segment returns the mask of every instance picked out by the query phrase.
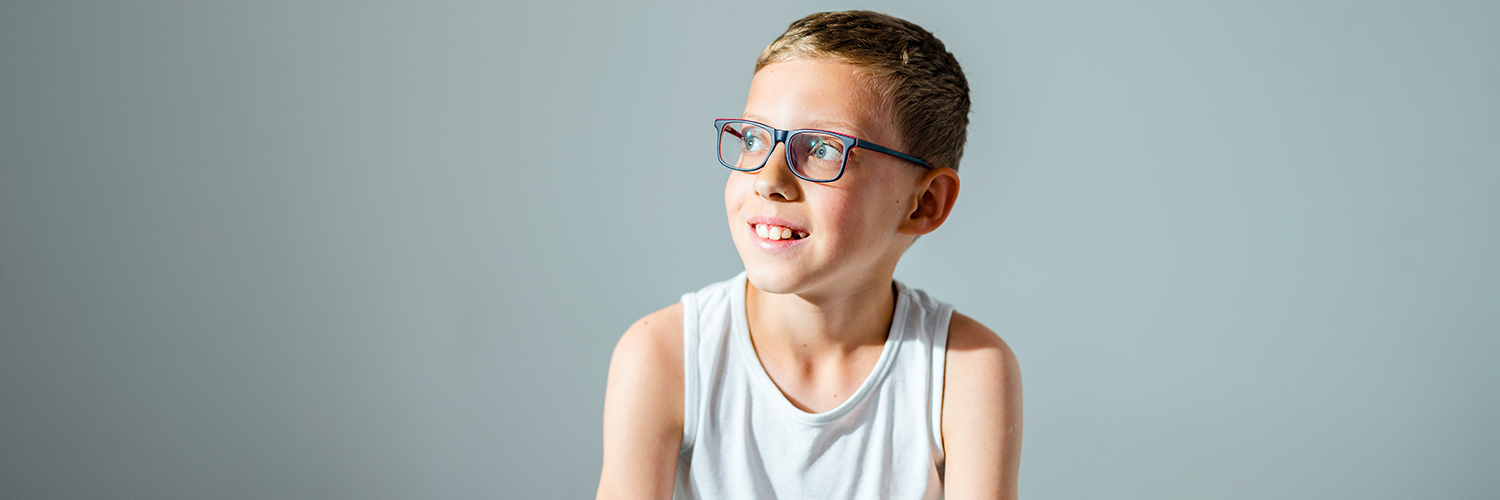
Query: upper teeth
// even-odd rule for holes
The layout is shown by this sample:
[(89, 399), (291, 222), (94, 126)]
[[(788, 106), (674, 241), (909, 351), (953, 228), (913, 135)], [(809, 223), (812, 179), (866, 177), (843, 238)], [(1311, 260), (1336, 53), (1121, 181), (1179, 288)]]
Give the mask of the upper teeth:
[(760, 237), (774, 240), (793, 239), (794, 235), (798, 238), (802, 238), (807, 236), (807, 232), (795, 231), (789, 228), (779, 226), (764, 224), (755, 224), (755, 231)]

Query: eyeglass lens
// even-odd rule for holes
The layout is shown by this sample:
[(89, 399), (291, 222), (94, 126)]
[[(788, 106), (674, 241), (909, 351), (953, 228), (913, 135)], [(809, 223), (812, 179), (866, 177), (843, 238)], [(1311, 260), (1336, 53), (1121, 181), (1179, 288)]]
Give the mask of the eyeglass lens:
[[(792, 170), (808, 180), (825, 181), (839, 177), (847, 149), (843, 139), (835, 135), (812, 132), (799, 132), (787, 138)], [(774, 148), (774, 139), (771, 131), (758, 125), (733, 121), (724, 125), (720, 132), (720, 158), (724, 164), (741, 171), (750, 171), (758, 169), (766, 163), (769, 155)]]

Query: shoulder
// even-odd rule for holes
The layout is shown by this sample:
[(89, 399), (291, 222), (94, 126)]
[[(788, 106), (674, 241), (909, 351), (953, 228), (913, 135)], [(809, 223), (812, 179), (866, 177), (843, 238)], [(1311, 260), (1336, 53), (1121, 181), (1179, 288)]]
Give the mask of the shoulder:
[(603, 461), (598, 498), (669, 497), (671, 493), (683, 425), (684, 380), (682, 327), (683, 305), (679, 303), (643, 317), (628, 328), (617, 343), (610, 365), (605, 400), (603, 434)]
[(680, 355), (682, 342), (684, 305), (680, 302), (647, 315), (634, 322), (621, 337), (616, 349), (617, 355), (622, 347), (633, 354), (637, 350), (653, 351), (674, 346)]
[(610, 375), (611, 387), (617, 381), (631, 385), (673, 383), (680, 399), (683, 374), (683, 304), (679, 302), (650, 314), (636, 321), (626, 330), (617, 343), (611, 360)]
[(1003, 375), (1013, 372), (1019, 376), (1019, 367), (1014, 353), (1006, 342), (994, 332), (976, 320), (955, 311), (950, 321), (947, 344), (949, 366), (956, 362), (966, 369), (993, 375)]
[(941, 431), (946, 459), (946, 492), (950, 498), (968, 497), (1015, 498), (1019, 464), (1022, 420), (1021, 385), (1019, 366), (1012, 350), (997, 334), (973, 319), (955, 312), (950, 322), (944, 378)]
[(1014, 353), (1006, 342), (991, 330), (975, 320), (954, 311), (950, 324), (945, 365), (945, 381), (944, 414), (959, 413), (970, 410), (986, 413), (997, 410), (999, 406), (1019, 406), (1021, 389), (1019, 364)]
[(971, 412), (980, 417), (997, 412), (1015, 411), (1019, 415), (1021, 392), (1020, 370), (1015, 354), (1004, 340), (980, 322), (954, 311), (950, 324), (945, 365), (944, 388), (944, 419), (946, 424), (950, 416), (961, 417)]

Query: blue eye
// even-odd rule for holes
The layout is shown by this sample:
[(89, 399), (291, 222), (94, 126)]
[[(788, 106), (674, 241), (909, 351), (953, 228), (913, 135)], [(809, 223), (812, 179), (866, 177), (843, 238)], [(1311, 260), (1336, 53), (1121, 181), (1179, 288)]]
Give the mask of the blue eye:
[(754, 137), (754, 132), (747, 131), (744, 142), (746, 152), (756, 152), (762, 148), (762, 142), (759, 137)]
[(815, 138), (810, 148), (810, 156), (815, 159), (829, 161), (836, 161), (842, 159), (842, 151), (833, 144), (830, 143), (821, 138)]

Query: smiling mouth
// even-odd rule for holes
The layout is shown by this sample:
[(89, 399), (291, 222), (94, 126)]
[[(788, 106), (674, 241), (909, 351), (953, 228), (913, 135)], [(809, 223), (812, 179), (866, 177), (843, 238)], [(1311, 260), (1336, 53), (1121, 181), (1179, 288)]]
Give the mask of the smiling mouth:
[(799, 240), (808, 237), (809, 233), (805, 231), (800, 231), (785, 227), (766, 224), (753, 224), (756, 234), (762, 238), (773, 240)]

